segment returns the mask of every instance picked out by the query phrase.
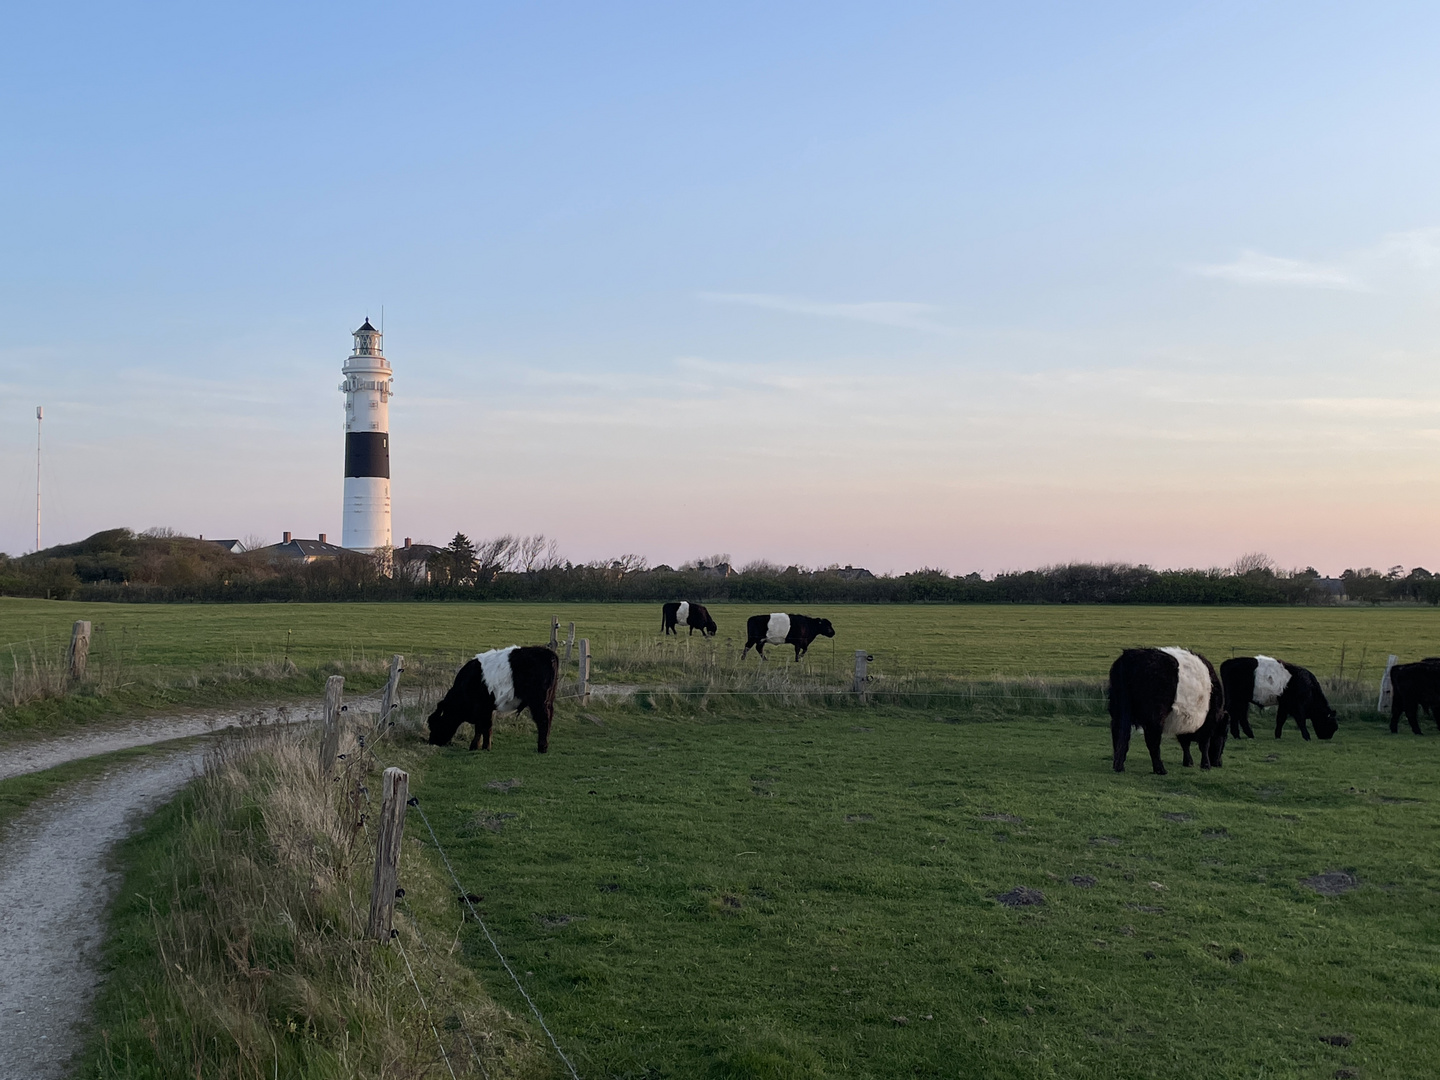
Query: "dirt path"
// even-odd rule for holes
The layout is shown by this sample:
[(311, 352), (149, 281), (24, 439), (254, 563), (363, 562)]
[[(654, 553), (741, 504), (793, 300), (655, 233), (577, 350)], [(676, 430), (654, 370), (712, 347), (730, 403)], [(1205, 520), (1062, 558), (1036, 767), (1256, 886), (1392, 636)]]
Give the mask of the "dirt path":
[(72, 1056), (80, 1047), (97, 982), (96, 963), (106, 927), (105, 914), (120, 877), (108, 863), (111, 847), (175, 794), (196, 772), (205, 748), (194, 745), (121, 766), (28, 807), (0, 836), (0, 910), (5, 911), (5, 931), (0, 936), (0, 1080), (40, 1080), (67, 1075)]
[[(115, 728), (82, 732), (25, 743), (0, 745), (0, 780), (44, 770), (71, 761), (138, 746), (147, 745), (211, 732), (260, 718), (271, 723), (286, 717), (295, 722), (319, 718), (322, 709), (316, 705), (290, 707), (285, 706), (191, 713), (179, 716), (150, 718)], [(355, 702), (365, 701), (365, 697), (356, 697)]]

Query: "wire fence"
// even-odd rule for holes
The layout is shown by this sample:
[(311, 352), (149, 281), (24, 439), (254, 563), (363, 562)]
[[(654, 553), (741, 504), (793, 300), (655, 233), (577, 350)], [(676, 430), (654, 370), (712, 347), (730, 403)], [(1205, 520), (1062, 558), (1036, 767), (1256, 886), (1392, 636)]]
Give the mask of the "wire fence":
[[(411, 795), (406, 806), (418, 813), (455, 888), (458, 900), (464, 903), (503, 967), (573, 1080), (580, 1080), (579, 1074), (546, 1021), (542, 1012), (524, 986), (472, 899), (472, 894), (465, 889), (455, 869), (418, 797)], [(397, 727), (389, 717), (379, 717), (375, 736), (367, 740), (363, 734), (358, 737), (360, 754), (347, 761), (341, 772), (347, 776), (353, 767), (368, 756), (374, 767), (383, 771), (386, 766), (381, 761), (376, 748), (390, 737)], [(400, 949), (410, 978), (448, 1070), (453, 1078), (455, 1073), (420, 987), (398, 931), (392, 930), (391, 937)], [(461, 1019), (461, 1031), (483, 1076), (490, 1075)], [(411, 929), (428, 953), (430, 949), (422, 934), (420, 921), (411, 911), (408, 920)], [(365, 825), (368, 839), (375, 840), (366, 814)], [(398, 693), (392, 712), (400, 710)], [(458, 1007), (453, 1014), (459, 1019)], [(398, 898), (403, 901), (403, 888)]]

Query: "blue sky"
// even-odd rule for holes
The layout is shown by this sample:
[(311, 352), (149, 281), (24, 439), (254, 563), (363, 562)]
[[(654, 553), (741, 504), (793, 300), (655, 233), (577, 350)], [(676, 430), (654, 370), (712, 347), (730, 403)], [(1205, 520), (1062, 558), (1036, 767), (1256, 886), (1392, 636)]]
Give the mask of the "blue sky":
[(1436, 9), (1420, 5), (724, 5), (617, 5), (36, 6), (9, 16), (0, 103), (0, 550), (33, 547), (34, 404), (46, 404), (47, 544), (121, 523), (227, 536), (339, 533), (342, 399), (336, 388), (351, 329), (383, 307), (398, 396), (392, 408), (395, 534), (423, 539), (545, 531), (576, 560), (634, 551), (671, 563), (721, 549), (736, 558), (992, 571), (1076, 558), (1210, 566), (1258, 548), (1288, 566), (1437, 565), (1440, 233)]

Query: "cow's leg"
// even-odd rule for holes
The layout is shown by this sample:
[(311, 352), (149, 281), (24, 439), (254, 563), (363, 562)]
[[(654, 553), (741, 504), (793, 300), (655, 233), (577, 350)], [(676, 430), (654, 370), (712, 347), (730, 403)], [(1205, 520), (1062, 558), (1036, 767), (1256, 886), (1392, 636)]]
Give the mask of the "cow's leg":
[[(1297, 713), (1294, 718), (1304, 740), (1310, 741), (1311, 737), (1307, 724), (1305, 715), (1302, 713)], [(1280, 706), (1279, 709), (1283, 710), (1285, 706)], [(1282, 710), (1281, 715), (1285, 715)]]
[(1211, 732), (1208, 739), (1204, 739), (1201, 744), (1202, 756), (1202, 768), (1222, 768), (1222, 756), (1228, 733), (1225, 725), (1220, 724), (1215, 731)]
[(1398, 699), (1392, 699), (1392, 714), (1390, 726), (1390, 732), (1394, 734), (1398, 733), (1398, 726), (1400, 717), (1404, 711)]
[(1132, 727), (1128, 720), (1121, 717), (1112, 716), (1112, 737), (1113, 759), (1112, 766), (1114, 771), (1123, 773), (1132, 731)]
[(493, 728), (494, 712), (493, 707), (482, 709), (474, 721), (475, 735), (469, 748), (472, 752), (477, 749), (490, 750), (491, 746)]
[(1283, 704), (1277, 704), (1275, 735), (1277, 739), (1281, 738), (1284, 725), (1288, 717), (1286, 709)]
[(749, 641), (747, 641), (742, 652), (742, 660), (747, 656), (750, 649), (754, 643)]
[(553, 706), (547, 710), (545, 698), (529, 702), (526, 706), (537, 729), (537, 751), (542, 754), (548, 752), (548, 736), (550, 728), (553, 723)]
[(1158, 775), (1166, 775), (1167, 771), (1161, 758), (1160, 754), (1163, 737), (1163, 725), (1156, 723), (1145, 728), (1145, 741), (1151, 757), (1153, 772)]
[(1250, 704), (1248, 701), (1239, 705), (1237, 710), (1231, 713), (1231, 734), (1238, 739), (1243, 731), (1244, 735), (1249, 738), (1254, 738), (1254, 733), (1248, 719)]
[(1182, 762), (1182, 767), (1188, 768), (1193, 767), (1193, 762), (1191, 754), (1191, 744), (1196, 737), (1192, 734), (1185, 734), (1179, 736), (1178, 740), (1182, 748), (1183, 753)]
[(1418, 735), (1422, 734), (1419, 722), (1420, 709), (1421, 707), (1419, 701), (1410, 703), (1407, 709), (1407, 719), (1414, 734)]

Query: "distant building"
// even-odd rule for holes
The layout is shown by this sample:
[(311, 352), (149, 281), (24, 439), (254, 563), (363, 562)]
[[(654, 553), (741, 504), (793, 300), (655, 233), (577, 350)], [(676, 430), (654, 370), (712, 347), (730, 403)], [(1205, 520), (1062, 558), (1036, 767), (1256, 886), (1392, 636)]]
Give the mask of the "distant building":
[[(229, 539), (217, 540), (213, 539), (206, 542), (218, 545), (227, 551), (232, 554), (241, 554), (246, 550), (241, 541), (237, 539)], [(205, 540), (202, 534), (198, 539)]]
[(693, 572), (703, 577), (709, 578), (722, 579), (729, 577), (733, 572), (730, 563), (719, 563), (713, 566), (697, 565)]
[(1321, 577), (1314, 580), (1313, 586), (1316, 590), (1328, 595), (1341, 598), (1345, 597), (1346, 591), (1344, 579), (1336, 578)]
[(845, 567), (830, 571), (842, 580), (850, 581), (871, 580), (875, 579), (875, 575), (866, 568), (856, 568), (847, 564)]
[(430, 562), (445, 549), (436, 545), (424, 544), (414, 544), (411, 538), (406, 537), (402, 546), (395, 549), (393, 555), (396, 576), (418, 584), (428, 584), (432, 577)]
[(281, 543), (258, 549), (258, 553), (275, 560), (291, 560), (307, 564), (322, 559), (333, 559), (348, 553), (345, 548), (328, 543), (326, 534), (321, 532), (315, 540), (293, 538), (291, 532), (285, 531)]

